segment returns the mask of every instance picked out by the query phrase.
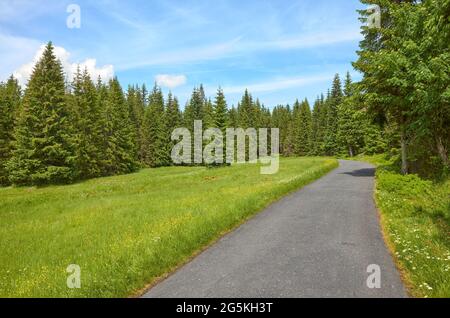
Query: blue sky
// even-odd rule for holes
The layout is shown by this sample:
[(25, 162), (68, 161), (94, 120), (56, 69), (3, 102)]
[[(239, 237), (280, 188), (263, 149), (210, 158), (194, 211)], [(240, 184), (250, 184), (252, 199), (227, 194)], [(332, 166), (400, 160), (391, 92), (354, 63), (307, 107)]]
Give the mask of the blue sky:
[[(208, 95), (214, 96), (218, 85), (224, 89), (229, 105), (237, 103), (246, 87), (266, 105), (272, 107), (278, 104), (293, 103), (296, 98), (313, 100), (317, 95), (327, 90), (335, 73), (344, 74), (348, 69), (357, 80), (360, 76), (353, 71), (351, 64), (356, 58), (356, 51), (361, 38), (357, 10), (365, 7), (356, 0), (217, 0), (192, 1), (146, 0), (110, 1), (0, 0), (0, 80), (4, 80), (13, 72), (25, 79), (28, 75), (41, 45), (50, 40), (59, 48), (58, 52), (68, 73), (77, 64), (87, 65), (93, 74), (101, 74), (105, 76), (117, 75), (122, 84), (146, 83), (150, 88), (157, 79), (166, 93), (171, 90), (184, 105), (193, 87), (203, 83)], [(69, 4), (78, 4), (81, 10), (81, 28), (67, 28), (66, 21), (69, 15), (66, 10)]]

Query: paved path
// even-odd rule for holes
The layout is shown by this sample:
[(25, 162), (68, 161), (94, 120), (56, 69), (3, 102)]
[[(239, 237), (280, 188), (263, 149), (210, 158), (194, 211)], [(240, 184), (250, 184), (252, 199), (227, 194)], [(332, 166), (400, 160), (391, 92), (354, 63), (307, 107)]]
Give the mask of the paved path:
[[(340, 167), (324, 177), (274, 204), (240, 227), (220, 240), (189, 263), (145, 294), (144, 297), (340, 297), (402, 297), (406, 295), (398, 273), (386, 248), (380, 232), (378, 216), (373, 200), (374, 169), (366, 163), (347, 161), (340, 161)], [(366, 282), (369, 275), (366, 268), (371, 264), (378, 264), (381, 269), (381, 289), (369, 289)]]

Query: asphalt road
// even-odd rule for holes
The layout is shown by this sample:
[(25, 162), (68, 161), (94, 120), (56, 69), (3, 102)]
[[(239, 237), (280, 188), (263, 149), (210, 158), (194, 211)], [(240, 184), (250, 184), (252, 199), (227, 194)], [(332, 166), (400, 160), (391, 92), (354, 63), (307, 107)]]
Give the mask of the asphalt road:
[[(277, 202), (231, 233), (227, 235), (176, 272), (146, 293), (143, 297), (173, 297), (177, 298), (194, 297), (332, 297), (405, 297), (406, 294), (398, 273), (381, 235), (378, 215), (373, 201), (374, 171), (373, 167), (366, 163), (347, 161), (340, 161), (340, 167), (313, 183)], [(369, 288), (366, 283), (370, 274), (367, 270), (372, 263), (380, 267), (380, 288)]]

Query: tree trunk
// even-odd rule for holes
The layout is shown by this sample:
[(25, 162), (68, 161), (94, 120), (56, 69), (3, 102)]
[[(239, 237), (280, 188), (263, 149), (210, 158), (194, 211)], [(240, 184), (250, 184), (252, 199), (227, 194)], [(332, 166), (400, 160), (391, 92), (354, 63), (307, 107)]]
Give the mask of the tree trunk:
[(447, 168), (449, 165), (449, 160), (447, 152), (447, 150), (444, 145), (441, 137), (437, 137), (436, 140), (437, 149), (442, 161)]
[(352, 146), (349, 146), (349, 153), (350, 157), (353, 157), (354, 155)]
[(402, 161), (401, 170), (404, 175), (408, 174), (408, 169), (407, 150), (407, 141), (405, 129), (406, 128), (402, 127), (401, 132), (401, 157)]

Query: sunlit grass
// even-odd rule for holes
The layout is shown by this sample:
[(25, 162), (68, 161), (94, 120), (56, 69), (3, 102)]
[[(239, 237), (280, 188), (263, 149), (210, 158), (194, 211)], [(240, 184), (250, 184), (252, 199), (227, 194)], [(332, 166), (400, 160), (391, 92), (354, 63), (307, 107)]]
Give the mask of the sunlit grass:
[(377, 173), (376, 200), (382, 214), (382, 221), (395, 258), (401, 269), (411, 294), (418, 297), (450, 297), (450, 180), (435, 183), (424, 180), (415, 175), (403, 176), (396, 172), (391, 163), (386, 160), (381, 156), (364, 159), (379, 165)]
[[(237, 165), (221, 168), (187, 167), (175, 167), (143, 170), (135, 174), (97, 179), (73, 185), (42, 188), (0, 188), (0, 297), (117, 297), (129, 296), (188, 259), (197, 251), (282, 196), (316, 179), (337, 166), (336, 160), (319, 158), (290, 158), (281, 160), (279, 173), (274, 175), (260, 175), (258, 165)], [(68, 289), (66, 285), (67, 274), (66, 269), (69, 264), (78, 264), (81, 268), (81, 289)]]

